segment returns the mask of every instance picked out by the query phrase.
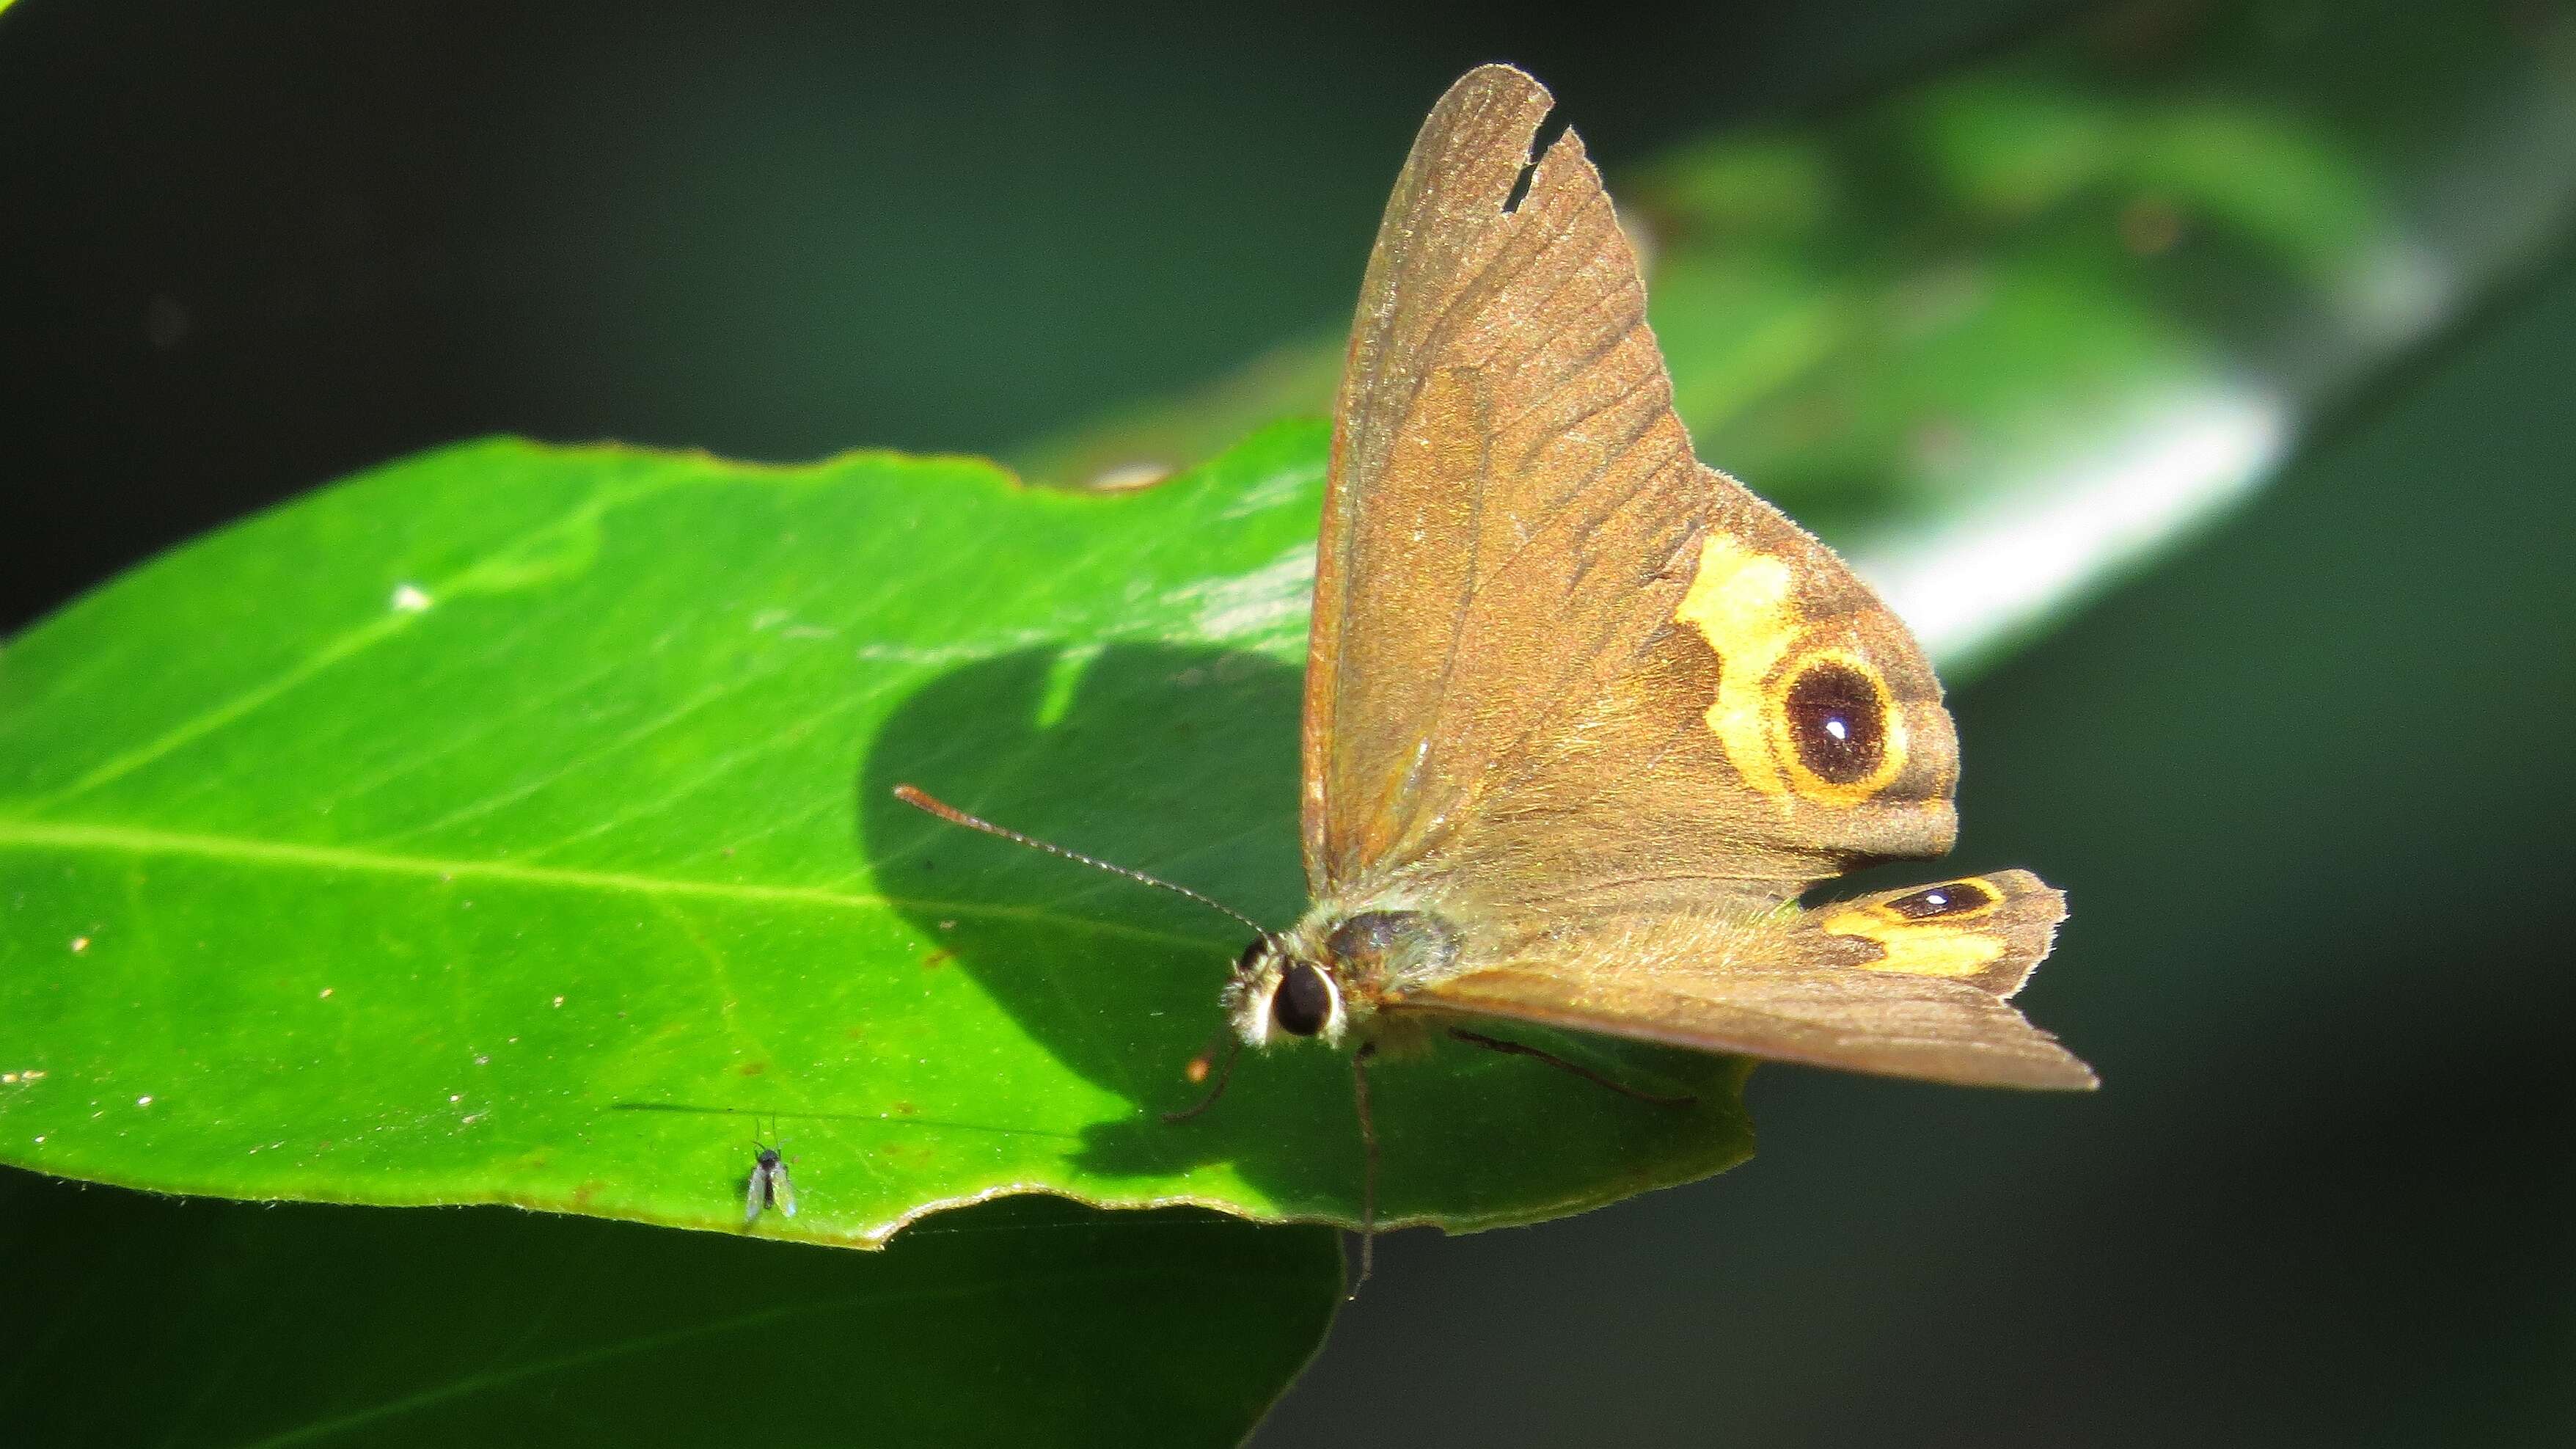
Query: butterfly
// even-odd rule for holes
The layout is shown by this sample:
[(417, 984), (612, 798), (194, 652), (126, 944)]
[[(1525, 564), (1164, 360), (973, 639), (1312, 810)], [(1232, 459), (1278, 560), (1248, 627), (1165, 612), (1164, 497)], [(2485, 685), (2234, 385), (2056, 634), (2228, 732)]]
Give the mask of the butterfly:
[(1515, 1023), (1888, 1075), (2025, 1088), (2091, 1088), (2093, 1072), (2008, 1003), (2051, 947), (2064, 897), (2025, 870), (2003, 870), (1806, 905), (1809, 888), (1870, 862), (1944, 855), (1954, 841), (1958, 746), (1934, 673), (1907, 627), (1824, 545), (1691, 450), (1647, 316), (1641, 271), (1597, 171), (1571, 129), (1532, 154), (1551, 96), (1520, 70), (1488, 64), (1462, 77), (1429, 114), (1398, 177), (1366, 273), (1341, 382), (1318, 551), (1301, 735), (1303, 856), (1311, 906), (1291, 928), (1274, 932), (1193, 891), (1010, 832), (902, 785), (896, 795), (944, 818), (1192, 896), (1255, 929), (1221, 993), (1233, 1050), (1315, 1040), (1350, 1050), (1369, 1168), (1361, 1221), (1373, 1223), (1377, 1146), (1367, 1107), (1369, 1060), (1437, 1033), (1620, 1084), (1542, 1049), (1488, 1034)]

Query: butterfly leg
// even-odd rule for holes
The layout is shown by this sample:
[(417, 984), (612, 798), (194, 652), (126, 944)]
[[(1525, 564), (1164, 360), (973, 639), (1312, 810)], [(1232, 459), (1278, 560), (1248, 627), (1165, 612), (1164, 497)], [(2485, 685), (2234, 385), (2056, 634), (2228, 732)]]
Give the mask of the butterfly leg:
[[(1225, 1089), (1242, 1048), (1240, 1038), (1232, 1038), (1231, 1047), (1218, 1070), (1215, 1084), (1201, 1100), (1189, 1108), (1160, 1114), (1167, 1123), (1178, 1123), (1192, 1119), (1213, 1106)], [(1198, 1062), (1204, 1062), (1206, 1058), (1204, 1053)]]
[(1633, 1099), (1657, 1105), (1679, 1107), (1695, 1104), (1696, 1096), (1689, 1094), (1669, 1096), (1653, 1094), (1619, 1082), (1587, 1067), (1526, 1044), (1501, 1040), (1462, 1028), (1452, 1027), (1448, 1034), (1464, 1043), (1505, 1054), (1530, 1057)]
[(1348, 1297), (1355, 1301), (1359, 1288), (1368, 1281), (1373, 1271), (1373, 1252), (1379, 1158), (1378, 1142), (1370, 1108), (1367, 1065), (1378, 1049), (1371, 1041), (1360, 1046), (1353, 1054), (1354, 1098), (1365, 1158), (1361, 1228), (1361, 1265), (1357, 1281), (1350, 1288)]

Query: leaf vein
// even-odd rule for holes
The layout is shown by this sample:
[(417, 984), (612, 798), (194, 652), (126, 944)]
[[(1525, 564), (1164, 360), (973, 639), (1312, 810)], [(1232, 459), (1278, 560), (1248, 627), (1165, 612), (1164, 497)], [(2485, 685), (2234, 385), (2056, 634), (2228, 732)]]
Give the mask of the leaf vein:
[(1070, 928), (1201, 950), (1231, 949), (1216, 938), (1062, 913), (1038, 907), (921, 898), (813, 887), (699, 880), (604, 870), (399, 854), (356, 848), (163, 831), (131, 826), (0, 820), (0, 851), (14, 846), (132, 855), (176, 855), (263, 865), (497, 882), (543, 888), (629, 893), (644, 896), (807, 907), (835, 911), (895, 910), (917, 915), (961, 915), (1035, 920)]

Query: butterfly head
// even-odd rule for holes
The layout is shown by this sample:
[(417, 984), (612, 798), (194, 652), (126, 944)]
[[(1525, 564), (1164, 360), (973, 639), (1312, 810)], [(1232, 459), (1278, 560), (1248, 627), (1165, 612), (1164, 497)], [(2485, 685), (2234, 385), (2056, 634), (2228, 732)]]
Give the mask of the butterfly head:
[(1281, 1040), (1312, 1039), (1339, 1046), (1354, 1031), (1365, 1037), (1380, 1004), (1451, 970), (1459, 952), (1458, 930), (1438, 914), (1412, 909), (1350, 909), (1324, 903), (1288, 932), (1263, 934), (1240, 954), (1223, 999), (1232, 1025), (1243, 1043), (1260, 1048)]
[(1260, 1047), (1281, 1040), (1319, 1039), (1331, 1045), (1339, 1042), (1350, 1024), (1342, 985), (1330, 961), (1303, 947), (1302, 932), (1264, 934), (1239, 955), (1223, 997), (1232, 1027), (1245, 1044)]

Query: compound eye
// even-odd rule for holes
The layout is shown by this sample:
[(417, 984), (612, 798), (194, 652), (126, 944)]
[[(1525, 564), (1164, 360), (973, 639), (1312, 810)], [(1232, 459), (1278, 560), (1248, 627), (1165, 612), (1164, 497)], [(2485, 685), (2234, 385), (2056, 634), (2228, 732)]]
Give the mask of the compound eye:
[(1272, 948), (1272, 941), (1267, 935), (1256, 939), (1246, 946), (1234, 963), (1234, 973), (1238, 976), (1249, 976), (1254, 972), (1259, 962)]
[(1330, 1016), (1333, 1004), (1333, 988), (1320, 970), (1305, 962), (1296, 962), (1286, 967), (1272, 1001), (1273, 1020), (1278, 1029), (1295, 1037), (1312, 1037), (1322, 1030)]

